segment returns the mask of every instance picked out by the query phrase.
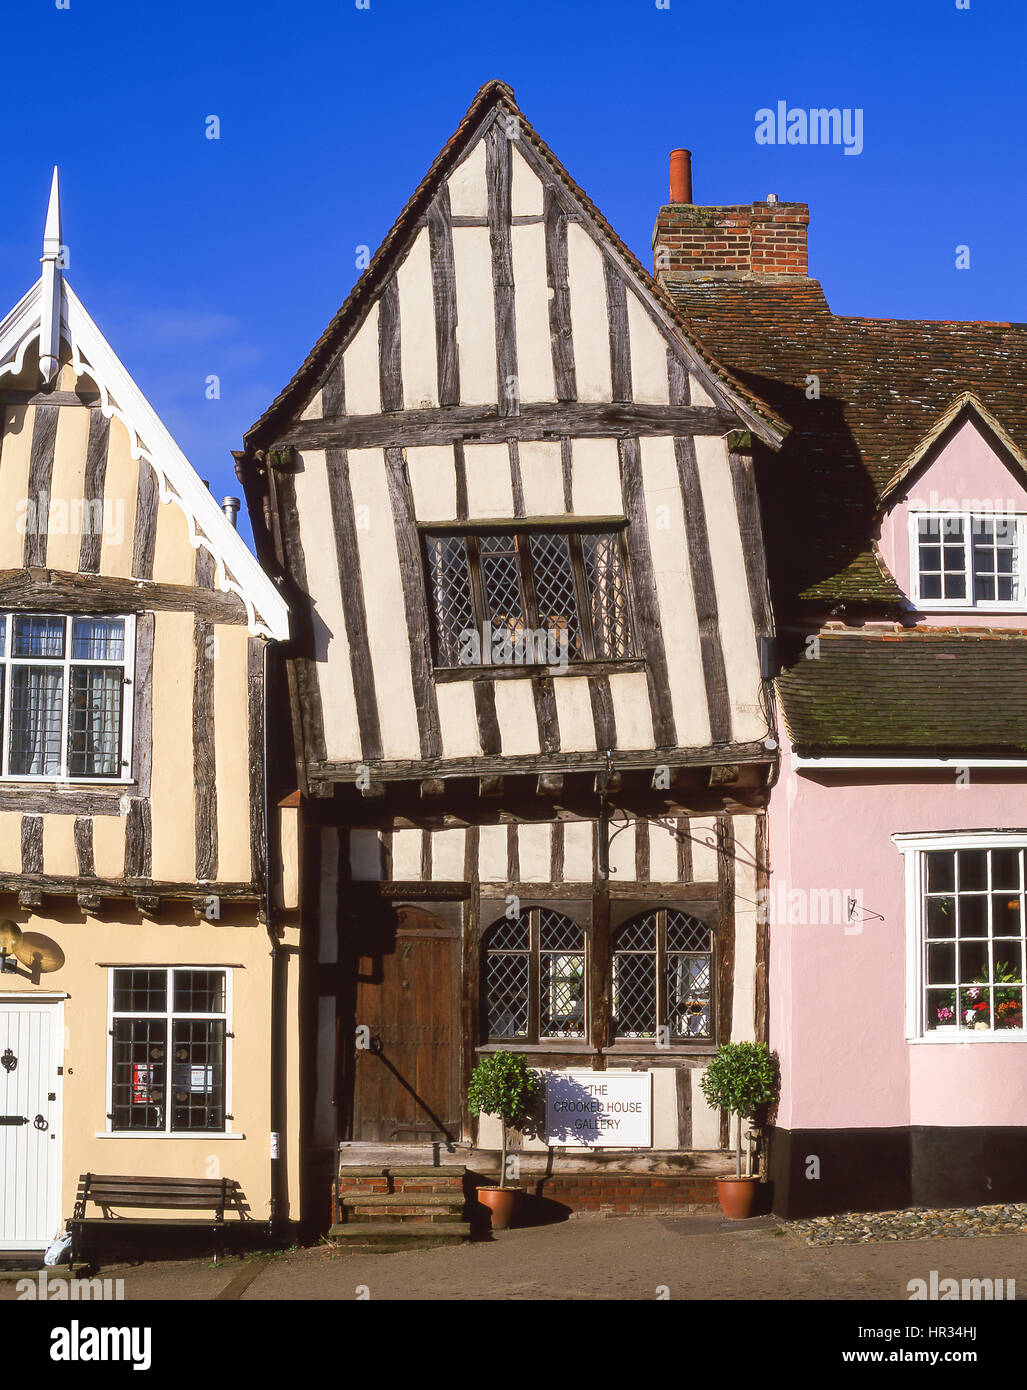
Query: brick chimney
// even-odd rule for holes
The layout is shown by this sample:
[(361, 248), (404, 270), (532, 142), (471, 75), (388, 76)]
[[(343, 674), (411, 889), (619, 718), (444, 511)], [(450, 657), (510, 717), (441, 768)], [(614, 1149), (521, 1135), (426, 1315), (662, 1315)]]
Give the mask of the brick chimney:
[[(701, 207), (688, 202), (671, 202), (661, 208), (652, 234), (656, 277), (721, 279), (808, 276), (807, 233), (810, 209), (804, 203), (781, 203), (771, 194), (767, 201), (741, 205)], [(679, 174), (679, 159), (686, 151), (671, 152), (671, 196), (691, 196), (691, 177), (684, 181)]]

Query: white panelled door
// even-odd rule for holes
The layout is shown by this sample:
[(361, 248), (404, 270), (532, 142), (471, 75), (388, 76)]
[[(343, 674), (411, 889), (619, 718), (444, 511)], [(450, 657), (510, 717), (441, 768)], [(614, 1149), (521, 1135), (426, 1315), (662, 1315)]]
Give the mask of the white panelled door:
[(62, 1053), (61, 1006), (58, 1001), (15, 999), (0, 999), (0, 1249), (41, 1249), (51, 1241), (60, 1224), (60, 1110), (59, 1069)]

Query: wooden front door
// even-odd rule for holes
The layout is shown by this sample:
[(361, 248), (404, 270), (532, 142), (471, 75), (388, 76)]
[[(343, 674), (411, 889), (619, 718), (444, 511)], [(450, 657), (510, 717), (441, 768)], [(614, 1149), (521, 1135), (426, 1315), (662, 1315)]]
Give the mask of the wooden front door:
[[(356, 979), (352, 1138), (359, 1141), (414, 1142), (460, 1139), (459, 1059), (459, 931), (420, 908), (401, 905), (378, 922), (362, 923)], [(358, 1046), (362, 1039), (371, 1043), (369, 1047)]]

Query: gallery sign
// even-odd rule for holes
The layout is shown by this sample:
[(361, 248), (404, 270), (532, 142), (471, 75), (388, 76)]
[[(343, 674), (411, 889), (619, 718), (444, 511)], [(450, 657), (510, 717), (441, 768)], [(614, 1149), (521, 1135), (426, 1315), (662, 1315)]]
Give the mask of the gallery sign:
[(652, 1077), (650, 1072), (584, 1072), (549, 1072), (546, 1081), (546, 1143), (551, 1146), (651, 1148), (652, 1144)]

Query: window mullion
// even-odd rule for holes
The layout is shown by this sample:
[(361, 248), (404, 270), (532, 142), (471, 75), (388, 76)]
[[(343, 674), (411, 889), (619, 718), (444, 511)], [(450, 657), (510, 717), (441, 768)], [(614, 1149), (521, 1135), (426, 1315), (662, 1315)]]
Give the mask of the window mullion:
[[(485, 599), (484, 586), (481, 570), (481, 554), (479, 537), (469, 533), (464, 539), (470, 582), (472, 599), (475, 609), (477, 627), (483, 644), (485, 637), (484, 627), (490, 616)], [(484, 644), (481, 653), (481, 665), (491, 665), (491, 642), (486, 650)]]
[(530, 548), (530, 534), (526, 532), (517, 532), (514, 538), (518, 557), (526, 628), (537, 632), (540, 628)]
[(165, 1054), (165, 1124), (164, 1133), (168, 1134), (172, 1133), (172, 1110), (171, 1106), (173, 1054), (173, 982), (174, 971), (169, 967), (166, 972), (166, 1031)]
[(9, 750), (11, 738), (11, 691), (13, 675), (12, 653), (13, 629), (13, 616), (9, 612), (5, 617), (5, 660), (3, 731), (3, 776), (9, 777)]
[(537, 1044), (541, 1036), (541, 1011), (540, 928), (540, 912), (537, 907), (529, 910), (529, 1026), (528, 1041)]
[(656, 950), (655, 955), (656, 977), (656, 1038), (659, 1039), (659, 1029), (663, 1026), (669, 1027), (667, 1004), (667, 964), (666, 941), (667, 915), (666, 909), (659, 909), (657, 915)]
[(568, 548), (578, 610), (578, 630), (581, 635), (584, 650), (582, 654), (586, 660), (596, 660), (595, 641), (593, 626), (593, 615), (584, 574), (584, 566), (580, 532), (568, 533)]

